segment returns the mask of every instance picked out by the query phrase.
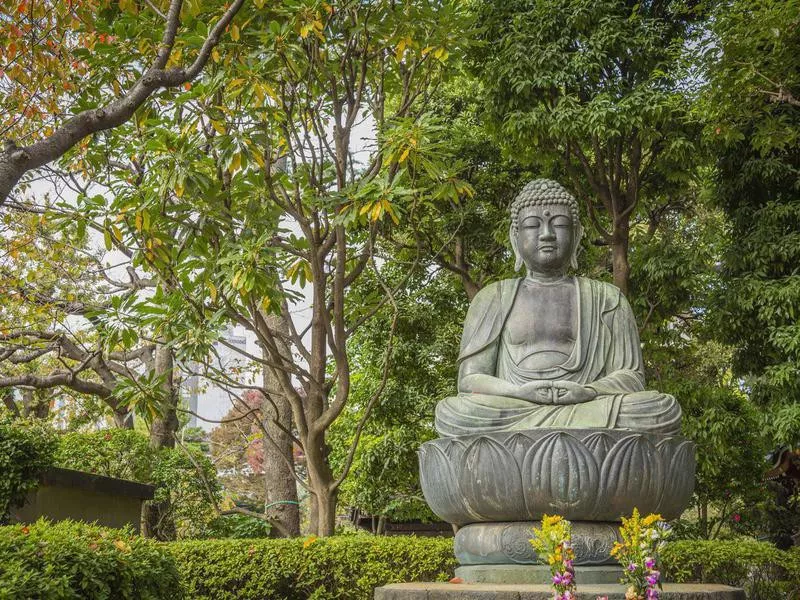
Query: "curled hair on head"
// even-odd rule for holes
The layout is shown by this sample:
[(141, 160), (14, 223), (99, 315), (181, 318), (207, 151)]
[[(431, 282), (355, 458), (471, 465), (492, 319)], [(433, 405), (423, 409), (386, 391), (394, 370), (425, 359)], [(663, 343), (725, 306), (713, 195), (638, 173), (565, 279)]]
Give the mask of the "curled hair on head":
[(540, 206), (557, 204), (567, 206), (569, 210), (574, 229), (574, 243), (570, 263), (570, 267), (577, 268), (577, 253), (583, 233), (583, 229), (580, 220), (577, 200), (562, 186), (558, 182), (547, 179), (535, 179), (526, 184), (512, 202), (509, 208), (511, 223), (509, 235), (513, 251), (515, 255), (515, 270), (519, 270), (522, 266), (523, 262), (517, 248), (517, 238), (519, 222), (519, 214), (522, 209), (534, 206)]

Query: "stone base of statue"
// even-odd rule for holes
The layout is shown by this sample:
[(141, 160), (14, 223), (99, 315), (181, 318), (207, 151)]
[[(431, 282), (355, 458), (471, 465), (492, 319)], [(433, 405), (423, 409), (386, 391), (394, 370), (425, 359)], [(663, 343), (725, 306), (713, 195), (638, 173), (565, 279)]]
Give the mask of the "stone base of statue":
[[(613, 582), (610, 574), (617, 562), (609, 555), (614, 543), (618, 541), (619, 520), (637, 508), (641, 514), (658, 513), (666, 520), (677, 518), (689, 502), (693, 490), (695, 469), (694, 444), (679, 436), (610, 429), (568, 429), (542, 428), (536, 430), (475, 435), (436, 439), (423, 444), (419, 451), (421, 483), (426, 500), (433, 511), (444, 520), (461, 526), (455, 538), (455, 554), (461, 566), (459, 574), (465, 581), (502, 583), (499, 573), (508, 573), (507, 583), (535, 583), (535, 571), (518, 567), (540, 563), (529, 541), (543, 514), (557, 514), (571, 521), (576, 567), (602, 567), (603, 575), (594, 579), (595, 583)], [(504, 566), (509, 568), (491, 570), (491, 566)]]
[[(444, 583), (403, 583), (388, 585), (375, 589), (374, 600), (552, 600), (553, 592), (551, 586), (541, 585), (456, 584)], [(663, 591), (660, 595), (661, 600), (745, 600), (746, 596), (743, 590), (722, 585), (706, 584), (665, 584)], [(595, 600), (599, 597), (605, 597), (609, 600), (625, 600), (625, 588), (618, 584), (609, 584), (583, 585), (579, 584), (576, 600)]]
[[(550, 566), (541, 565), (485, 564), (487, 565), (469, 565), (456, 568), (454, 575), (465, 583), (486, 584), (529, 584), (550, 586), (552, 581)], [(582, 587), (586, 585), (605, 584), (617, 584), (623, 575), (621, 567), (609, 565), (603, 566), (581, 566), (575, 567), (575, 577)]]

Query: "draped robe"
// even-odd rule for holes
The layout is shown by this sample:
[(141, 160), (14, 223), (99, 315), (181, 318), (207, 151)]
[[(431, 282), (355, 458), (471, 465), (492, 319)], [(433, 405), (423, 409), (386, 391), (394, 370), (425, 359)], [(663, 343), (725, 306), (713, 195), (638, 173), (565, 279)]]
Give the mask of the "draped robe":
[(676, 400), (671, 396), (654, 391), (646, 391), (638, 330), (630, 306), (618, 288), (606, 283), (584, 278), (576, 278), (578, 316), (572, 353), (559, 366), (539, 370), (519, 368), (504, 332), (504, 328), (515, 301), (522, 279), (503, 280), (481, 290), (474, 298), (466, 317), (458, 362), (491, 348), (496, 356), (494, 373), (487, 373), (518, 385), (537, 380), (567, 380), (589, 387), (597, 393), (594, 399), (582, 403), (564, 405), (542, 404), (506, 396), (463, 392), (438, 402), (436, 409), (436, 430), (443, 437), (479, 433), (531, 429), (540, 427), (589, 428), (614, 428), (665, 433), (679, 433), (681, 410)]

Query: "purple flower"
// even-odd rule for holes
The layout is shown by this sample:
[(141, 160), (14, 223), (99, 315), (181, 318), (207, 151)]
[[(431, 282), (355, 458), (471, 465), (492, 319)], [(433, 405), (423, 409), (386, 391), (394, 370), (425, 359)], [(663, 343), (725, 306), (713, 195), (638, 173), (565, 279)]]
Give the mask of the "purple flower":
[(646, 577), (647, 584), (652, 587), (658, 584), (660, 574), (658, 571), (654, 571)]
[(558, 573), (557, 573), (553, 575), (552, 580), (554, 585), (560, 585), (563, 583), (563, 579), (562, 574)]
[(656, 564), (656, 563), (655, 559), (651, 557), (647, 557), (644, 564), (647, 569), (654, 569)]
[(628, 571), (630, 572), (634, 572), (638, 567), (639, 566), (635, 563), (630, 563), (627, 568)]
[(562, 574), (562, 578), (563, 584), (567, 586), (571, 584), (573, 580), (573, 574), (568, 571)]
[(648, 589), (646, 593), (646, 600), (659, 600), (659, 594), (658, 590), (652, 589)]
[(564, 561), (564, 566), (568, 571), (573, 572), (574, 567), (573, 566), (573, 560), (569, 559)]

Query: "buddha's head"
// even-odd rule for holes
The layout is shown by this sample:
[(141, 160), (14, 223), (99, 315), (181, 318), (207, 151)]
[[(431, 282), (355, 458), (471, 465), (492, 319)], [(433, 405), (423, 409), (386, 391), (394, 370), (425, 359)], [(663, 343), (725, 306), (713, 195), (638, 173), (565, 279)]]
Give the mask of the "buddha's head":
[(510, 204), (511, 221), (510, 234), (511, 245), (515, 255), (515, 270), (519, 270), (524, 262), (529, 272), (547, 274), (566, 273), (568, 266), (577, 267), (577, 252), (583, 232), (580, 222), (577, 201), (565, 188), (555, 181), (539, 178), (528, 183)]

